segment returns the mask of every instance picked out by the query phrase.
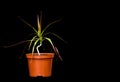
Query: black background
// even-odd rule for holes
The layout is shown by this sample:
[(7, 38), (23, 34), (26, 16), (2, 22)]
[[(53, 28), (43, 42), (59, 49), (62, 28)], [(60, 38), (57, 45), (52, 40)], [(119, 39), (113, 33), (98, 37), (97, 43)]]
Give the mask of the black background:
[[(1, 10), (0, 16), (1, 24), (0, 29), (1, 27), (0, 34), (0, 44), (1, 48), (0, 53), (1, 59), (0, 63), (1, 67), (1, 74), (4, 80), (16, 81), (16, 82), (20, 81), (42, 82), (46, 81), (59, 82), (72, 80), (75, 81), (81, 80), (79, 81), (99, 81), (110, 77), (106, 77), (109, 73), (107, 68), (106, 68), (109, 64), (105, 60), (105, 56), (103, 57), (104, 54), (101, 52), (104, 52), (107, 45), (106, 36), (109, 37), (106, 35), (104, 35), (106, 30), (105, 26), (108, 21), (106, 20), (110, 19), (108, 14), (109, 8), (105, 7), (105, 4), (101, 4), (98, 2), (95, 3), (91, 2), (71, 2), (73, 1), (66, 2), (59, 0), (61, 1), (48, 1), (44, 2), (41, 0), (37, 1), (20, 1), (19, 0), (12, 2), (10, 1), (2, 2), (3, 6), (1, 6)], [(36, 16), (41, 10), (43, 13), (43, 26), (44, 26), (53, 20), (55, 20), (61, 18), (63, 19), (58, 23), (57, 23), (55, 28), (52, 28), (52, 31), (56, 33), (62, 37), (67, 41), (67, 44), (63, 43), (60, 41), (56, 42), (64, 61), (61, 62), (57, 57), (56, 57), (54, 61), (53, 66), (52, 76), (48, 78), (39, 77), (35, 78), (32, 78), (28, 76), (27, 61), (24, 54), (22, 58), (23, 59), (19, 59), (20, 54), (21, 54), (24, 47), (24, 45), (8, 48), (3, 48), (2, 46), (11, 44), (24, 40), (31, 31), (31, 29), (21, 22), (18, 18), (18, 16), (20, 16), (28, 21), (34, 25), (36, 25)], [(106, 44), (103, 49), (103, 43), (106, 43)]]

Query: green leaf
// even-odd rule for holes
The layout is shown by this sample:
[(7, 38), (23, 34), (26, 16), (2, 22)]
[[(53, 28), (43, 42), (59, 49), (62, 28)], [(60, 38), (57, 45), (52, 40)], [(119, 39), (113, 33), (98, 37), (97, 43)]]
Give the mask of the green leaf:
[(46, 33), (42, 36), (45, 36), (51, 34), (55, 36), (64, 42), (67, 43), (63, 38), (54, 33), (50, 32)]
[(19, 45), (29, 41), (31, 40), (24, 40), (26, 41), (21, 41), (17, 43), (7, 46), (2, 46), (5, 48), (7, 48)]
[(57, 19), (59, 20), (54, 21), (49, 24), (43, 29), (42, 34), (46, 31), (48, 27), (49, 27), (53, 24), (60, 21), (62, 19)]
[(39, 20), (39, 16), (37, 14), (37, 19), (38, 31), (38, 36), (39, 34), (40, 32), (41, 34), (41, 20)]
[(60, 55), (58, 50), (54, 45), (51, 39), (46, 37), (45, 38), (49, 43), (50, 41), (50, 45), (51, 44), (53, 49), (60, 59), (62, 60), (62, 57)]
[(37, 33), (37, 30), (30, 24), (19, 16), (19, 19), (29, 26), (30, 27)]
[(30, 49), (31, 46), (33, 41), (35, 40), (36, 36), (34, 36), (31, 40), (29, 46), (28, 50), (29, 49)]
[(39, 37), (34, 43), (32, 50), (32, 55), (34, 52), (35, 47), (39, 40)]

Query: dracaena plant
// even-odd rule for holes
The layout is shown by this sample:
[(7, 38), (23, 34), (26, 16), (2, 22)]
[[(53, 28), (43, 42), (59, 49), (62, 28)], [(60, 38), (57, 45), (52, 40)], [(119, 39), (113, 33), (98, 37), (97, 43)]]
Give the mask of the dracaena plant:
[(54, 44), (51, 38), (46, 36), (50, 34), (51, 36), (51, 34), (65, 42), (61, 37), (56, 34), (52, 32), (46, 32), (46, 31), (51, 25), (60, 21), (61, 19), (56, 20), (50, 23), (49, 23), (43, 30), (41, 26), (42, 22), (42, 12), (39, 17), (39, 15), (37, 15), (37, 29), (34, 29), (36, 28), (29, 23), (19, 16), (20, 20), (24, 22), (26, 24), (33, 29), (34, 33), (33, 32), (34, 36), (29, 40), (23, 41), (19, 43), (12, 45), (10, 46), (16, 46), (14, 45), (20, 44), (25, 42), (29, 42), (28, 48), (29, 47), (28, 49), (30, 49), (31, 47), (32, 51), (32, 56), (35, 50), (35, 48), (39, 56), (40, 54), (39, 47), (43, 46), (43, 42), (46, 41), (50, 43), (56, 55), (58, 55), (58, 56), (62, 61), (62, 57), (61, 57), (59, 52), (57, 48)]

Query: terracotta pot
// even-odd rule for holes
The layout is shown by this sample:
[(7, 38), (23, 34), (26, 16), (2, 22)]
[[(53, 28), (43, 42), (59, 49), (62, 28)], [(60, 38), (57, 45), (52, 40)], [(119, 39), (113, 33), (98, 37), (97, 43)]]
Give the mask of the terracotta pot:
[(37, 53), (35, 53), (32, 55), (31, 53), (27, 53), (29, 54), (26, 54), (26, 59), (27, 57), (28, 63), (29, 73), (30, 77), (35, 77), (39, 76), (46, 77), (50, 77), (52, 72), (52, 62), (54, 57), (54, 53), (41, 53), (40, 57)]

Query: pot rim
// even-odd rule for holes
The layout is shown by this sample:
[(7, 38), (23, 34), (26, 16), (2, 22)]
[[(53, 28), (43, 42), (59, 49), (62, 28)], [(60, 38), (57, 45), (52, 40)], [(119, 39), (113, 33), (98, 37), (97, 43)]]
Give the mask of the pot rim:
[(32, 53), (27, 53), (26, 56), (26, 58), (53, 58), (54, 57), (54, 53), (40, 53), (40, 55), (37, 53), (33, 53), (33, 56)]

